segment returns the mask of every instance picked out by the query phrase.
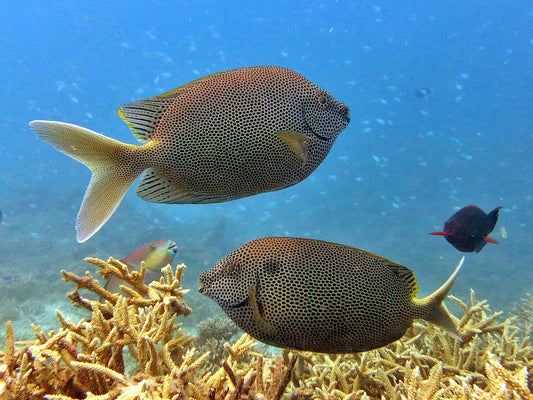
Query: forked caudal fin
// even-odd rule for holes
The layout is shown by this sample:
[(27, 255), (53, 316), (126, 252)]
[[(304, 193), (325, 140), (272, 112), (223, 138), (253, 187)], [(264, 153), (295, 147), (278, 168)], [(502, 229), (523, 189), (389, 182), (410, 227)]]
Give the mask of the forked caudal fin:
[[(37, 120), (30, 122), (31, 129), (36, 132), (37, 136), (69, 156), (87, 165), (92, 170), (92, 177), (84, 197), (78, 216), (76, 227), (78, 243), (86, 241), (100, 229), (115, 211), (129, 188), (141, 172), (146, 168), (139, 162), (133, 162), (141, 147), (122, 143), (85, 128), (71, 124), (61, 122)], [(124, 164), (132, 159), (132, 163)]]
[(453, 284), (464, 261), (464, 255), (460, 260), (455, 270), (443, 285), (430, 295), (420, 299), (413, 299), (419, 315), (417, 317), (428, 321), (442, 327), (458, 340), (462, 339), (447, 311), (443, 303), (444, 298), (446, 297)]

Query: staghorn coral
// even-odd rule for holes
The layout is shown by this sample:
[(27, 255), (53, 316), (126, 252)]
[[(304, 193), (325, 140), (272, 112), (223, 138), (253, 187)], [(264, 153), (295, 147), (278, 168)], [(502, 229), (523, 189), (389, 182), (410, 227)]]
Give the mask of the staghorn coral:
[[(126, 264), (111, 257), (106, 262), (97, 258), (86, 258), (85, 261), (101, 269), (97, 272), (107, 279), (112, 275), (119, 278), (129, 285), (121, 285), (120, 287), (128, 296), (127, 303), (138, 307), (153, 306), (161, 302), (167, 304), (172, 312), (185, 316), (190, 314), (191, 310), (183, 301), (183, 297), (189, 290), (182, 289), (180, 284), (183, 271), (186, 266), (182, 264), (178, 266), (174, 278), (170, 269), (166, 267), (161, 269), (163, 276), (159, 281), (155, 281), (148, 285), (144, 284), (146, 269), (143, 262), (140, 270), (129, 271)], [(61, 272), (65, 281), (71, 281), (77, 284), (76, 289), (67, 295), (75, 305), (93, 311), (93, 305), (99, 306), (103, 315), (111, 315), (110, 307), (114, 306), (121, 296), (117, 293), (111, 292), (102, 287), (98, 281), (92, 277), (88, 270), (85, 277), (80, 277), (63, 269)], [(102, 301), (95, 302), (81, 296), (79, 289), (86, 289), (98, 295)]]
[[(249, 393), (269, 393), (269, 398), (281, 398), (292, 369), (281, 362), (270, 361), (264, 364), (275, 365), (265, 372), (260, 386), (253, 386), (260, 354), (251, 350), (257, 343), (245, 334), (232, 345), (224, 343), (226, 358), (213, 373), (205, 364), (210, 352), (200, 353), (193, 347), (193, 337), (181, 332), (181, 324), (176, 323), (177, 317), (189, 315), (191, 311), (183, 299), (188, 291), (181, 288), (181, 278), (185, 265), (178, 265), (175, 271), (169, 266), (162, 269), (163, 278), (148, 285), (143, 284), (145, 269), (129, 272), (124, 264), (113, 258), (106, 261), (88, 257), (87, 262), (100, 268), (99, 273), (106, 278), (111, 274), (119, 277), (132, 287), (123, 287), (127, 297), (109, 292), (88, 272), (83, 278), (67, 271), (61, 271), (65, 280), (75, 282), (77, 287), (68, 296), (74, 304), (90, 311), (91, 317), (75, 323), (58, 310), (56, 313), (61, 327), (59, 331), (43, 332), (38, 325), (33, 325), (36, 340), (18, 349), (11, 323), (6, 324), (6, 348), (0, 355), (0, 399), (52, 399), (57, 400), (80, 399), (119, 399), (123, 400), (143, 398), (152, 399), (207, 399), (222, 400), (237, 399)], [(128, 374), (125, 367), (127, 358), (133, 359), (136, 366), (134, 373)], [(99, 296), (101, 300), (92, 300), (83, 296), (80, 290), (87, 290)]]
[(525, 297), (521, 299), (521, 303), (517, 304), (513, 312), (516, 317), (516, 325), (525, 331), (531, 336), (533, 336), (533, 295), (529, 293), (526, 293)]
[[(10, 323), (6, 329), (7, 345), (4, 360), (6, 368), (0, 373), (12, 398), (42, 398), (43, 394), (58, 395), (81, 398), (88, 392), (98, 395), (108, 393), (119, 386), (128, 386), (128, 380), (125, 375), (125, 353), (133, 358), (141, 371), (152, 376), (164, 375), (183, 364), (188, 347), (192, 341), (192, 337), (182, 332), (179, 324), (175, 323), (178, 315), (188, 315), (190, 311), (182, 299), (188, 291), (181, 288), (180, 283), (184, 265), (179, 265), (174, 274), (170, 266), (163, 268), (164, 278), (147, 286), (142, 283), (144, 268), (139, 272), (126, 273), (122, 278), (134, 288), (129, 290), (130, 297), (119, 296), (104, 289), (89, 273), (84, 277), (79, 277), (66, 271), (62, 271), (65, 280), (77, 282), (77, 288), (68, 296), (77, 304), (92, 311), (90, 320), (83, 320), (76, 324), (57, 310), (57, 315), (61, 328), (58, 332), (45, 333), (37, 325), (33, 327), (37, 341), (19, 351), (14, 350), (14, 335)], [(100, 267), (104, 273), (123, 264), (111, 258), (106, 262), (96, 259), (86, 259), (90, 263)], [(90, 290), (107, 300), (102, 302), (81, 297), (80, 289)]]
[[(258, 351), (256, 341), (245, 333), (233, 343), (227, 341), (212, 350), (218, 354), (215, 361), (209, 351), (200, 351), (194, 347), (200, 341), (182, 332), (177, 319), (192, 312), (183, 300), (188, 290), (181, 289), (180, 281), (185, 266), (165, 267), (163, 278), (148, 285), (143, 284), (143, 269), (129, 273), (118, 260), (111, 258), (107, 262), (97, 259), (86, 259), (105, 277), (111, 274), (119, 276), (132, 287), (125, 296), (107, 292), (89, 272), (83, 277), (62, 271), (65, 280), (76, 283), (76, 288), (69, 296), (75, 304), (90, 310), (91, 316), (76, 323), (57, 310), (61, 330), (46, 333), (33, 324), (36, 341), (17, 344), (11, 323), (6, 324), (6, 347), (0, 354), (0, 400), (39, 399), (59, 400), (84, 399), (102, 400), (165, 399), (256, 400), (303, 399), (394, 400), (465, 399), (486, 400), (496, 398), (516, 400), (533, 398), (528, 372), (533, 364), (533, 348), (529, 331), (516, 327), (514, 317), (503, 319), (501, 313), (491, 312), (486, 301), (478, 301), (472, 290), (469, 305), (451, 296), (462, 311), (462, 316), (454, 317), (463, 342), (442, 333), (440, 329), (425, 323), (415, 323), (403, 339), (370, 352), (340, 356), (297, 352), (284, 350), (281, 356), (269, 356)], [(220, 320), (211, 320), (202, 324), (200, 335), (209, 344), (209, 335), (230, 337), (233, 330)], [(92, 300), (82, 296), (82, 290), (93, 291), (101, 300)], [(135, 368), (126, 368), (130, 362)]]
[[(301, 356), (304, 362), (296, 367), (295, 372), (301, 379), (290, 387), (306, 386), (314, 389), (314, 399), (343, 399), (364, 398), (363, 393), (373, 399), (405, 399), (470, 398), (456, 387), (476, 388), (477, 393), (494, 393), (492, 383), (497, 376), (488, 372), (494, 370), (497, 363), (500, 376), (505, 371), (510, 374), (523, 369), (527, 370), (533, 366), (533, 350), (531, 337), (523, 333), (513, 323), (514, 317), (502, 320), (500, 312), (491, 313), (486, 300), (478, 301), (471, 290), (470, 307), (456, 297), (450, 296), (461, 308), (464, 314), (461, 318), (454, 317), (463, 342), (459, 341), (442, 332), (439, 328), (423, 322), (415, 324), (401, 340), (370, 352), (341, 356), (305, 353)], [(444, 397), (448, 394), (453, 397)]]
[(456, 399), (489, 400), (497, 399), (520, 400), (532, 400), (533, 396), (527, 387), (527, 371), (526, 367), (513, 373), (504, 368), (492, 354), (488, 354), (485, 369), (489, 384), (484, 390), (476, 385), (471, 385), (466, 378), (453, 378), (446, 382), (443, 370), (442, 363), (435, 364), (430, 370), (427, 379), (422, 378), (419, 366), (407, 368), (404, 381), (400, 381), (389, 398), (396, 400), (431, 400), (436, 399), (449, 400)]

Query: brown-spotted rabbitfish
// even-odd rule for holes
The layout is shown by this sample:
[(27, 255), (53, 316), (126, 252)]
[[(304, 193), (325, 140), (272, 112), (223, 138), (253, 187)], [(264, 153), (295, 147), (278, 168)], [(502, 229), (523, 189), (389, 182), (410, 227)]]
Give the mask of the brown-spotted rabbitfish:
[[(161, 268), (172, 263), (177, 252), (177, 246), (175, 242), (170, 240), (160, 240), (147, 243), (129, 254), (124, 259), (120, 260), (127, 265), (130, 272), (141, 269), (141, 264), (143, 262), (146, 270), (144, 280), (145, 285), (155, 280), (159, 280), (161, 276)], [(125, 295), (120, 289), (120, 285), (129, 286), (122, 280), (113, 274), (107, 282), (105, 287), (108, 291)]]
[(199, 276), (200, 292), (215, 300), (238, 326), (258, 340), (278, 347), (325, 353), (342, 353), (361, 352), (380, 347), (399, 339), (412, 324), (414, 319), (422, 319), (439, 325), (458, 338), (458, 333), (442, 302), (452, 285), (462, 264), (463, 259), (445, 283), (433, 293), (423, 298), (417, 298), (418, 286), (414, 273), (410, 269), (368, 252), (344, 245), (316, 240), (285, 237), (268, 237), (249, 242), (218, 262), (214, 267)]
[(92, 171), (92, 178), (80, 209), (76, 226), (78, 242), (84, 242), (103, 226), (117, 208), (126, 192), (138, 176), (145, 171), (136, 193), (144, 200), (159, 203), (217, 203), (285, 188), (301, 181), (311, 174), (325, 158), (340, 132), (346, 128), (350, 120), (348, 107), (298, 73), (281, 67), (249, 67), (214, 74), (197, 80), (159, 96), (126, 104), (119, 108), (118, 113), (130, 127), (137, 139), (145, 144), (138, 146), (125, 144), (79, 126), (56, 121), (31, 121), (30, 126), (38, 136), (66, 154), (86, 164)]

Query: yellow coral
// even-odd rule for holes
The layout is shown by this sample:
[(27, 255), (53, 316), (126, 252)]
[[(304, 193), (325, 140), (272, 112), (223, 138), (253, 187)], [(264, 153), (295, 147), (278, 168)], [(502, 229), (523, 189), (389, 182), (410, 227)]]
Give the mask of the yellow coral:
[[(109, 292), (98, 283), (88, 271), (84, 278), (63, 270), (64, 279), (76, 283), (76, 288), (69, 296), (75, 304), (90, 310), (91, 316), (76, 323), (57, 310), (60, 331), (46, 333), (34, 324), (35, 341), (18, 345), (10, 322), (6, 324), (6, 348), (0, 355), (0, 400), (29, 399), (70, 400), (83, 398), (95, 400), (171, 399), (254, 400), (307, 399), (342, 400), (444, 400), (533, 399), (528, 380), (533, 361), (530, 331), (517, 329), (512, 318), (503, 319), (500, 312), (491, 312), (486, 300), (478, 301), (472, 290), (469, 304), (452, 297), (464, 314), (454, 318), (463, 341), (459, 342), (432, 325), (416, 322), (403, 339), (369, 352), (342, 356), (283, 351), (282, 356), (271, 357), (256, 350), (256, 341), (247, 334), (220, 347), (221, 357), (212, 359), (209, 352), (200, 352), (194, 348), (193, 338), (182, 331), (177, 319), (192, 312), (183, 300), (188, 290), (181, 287), (181, 279), (185, 266), (180, 264), (174, 271), (170, 266), (164, 267), (162, 279), (147, 286), (143, 282), (144, 270), (129, 273), (118, 260), (111, 258), (107, 261), (91, 258), (87, 262), (98, 267), (102, 276), (117, 275), (129, 285), (124, 296)], [(125, 366), (127, 353), (137, 366), (135, 374), (128, 373)], [(83, 297), (82, 290), (89, 290), (101, 298), (97, 301)]]

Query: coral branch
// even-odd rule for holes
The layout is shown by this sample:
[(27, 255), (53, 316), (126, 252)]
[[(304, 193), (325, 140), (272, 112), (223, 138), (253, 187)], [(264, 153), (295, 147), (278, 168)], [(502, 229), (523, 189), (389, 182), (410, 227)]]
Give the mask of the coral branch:
[[(73, 303), (90, 311), (90, 316), (76, 323), (57, 310), (60, 331), (44, 333), (38, 325), (32, 325), (37, 341), (16, 343), (12, 323), (6, 323), (6, 347), (0, 354), (0, 399), (99, 400), (167, 399), (256, 400), (300, 400), (308, 398), (330, 400), (418, 399), (423, 400), (486, 400), (499, 398), (533, 400), (529, 371), (533, 365), (532, 320), (533, 298), (529, 297), (519, 309), (518, 318), (502, 319), (502, 313), (491, 311), (486, 300), (477, 301), (474, 290), (470, 294), (470, 303), (451, 297), (463, 313), (453, 317), (463, 342), (456, 340), (433, 325), (417, 321), (402, 339), (382, 348), (359, 354), (333, 355), (305, 353), (284, 350), (281, 356), (275, 357), (258, 347), (256, 340), (244, 333), (236, 340), (231, 339), (238, 331), (234, 324), (223, 318), (211, 318), (198, 325), (198, 337), (194, 338), (181, 330), (180, 319), (192, 312), (183, 299), (189, 290), (181, 288), (181, 280), (185, 266), (181, 263), (174, 271), (170, 265), (162, 269), (163, 278), (146, 286), (143, 281), (146, 270), (130, 271), (126, 265), (111, 257), (108, 261), (88, 257), (88, 261), (105, 278), (116, 276), (124, 281), (124, 296), (109, 292), (88, 271), (84, 277), (62, 270), (64, 280), (77, 285), (69, 297)], [(83, 297), (83, 291), (91, 291), (99, 300)], [(139, 371), (130, 376), (124, 371)]]

